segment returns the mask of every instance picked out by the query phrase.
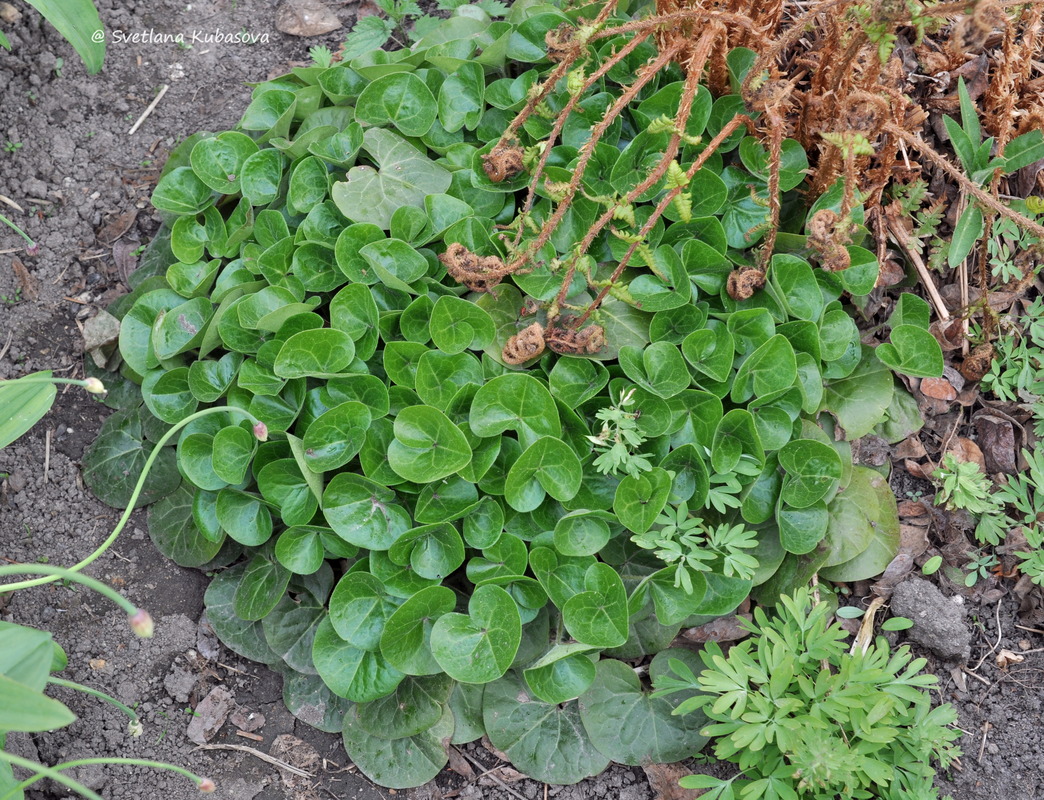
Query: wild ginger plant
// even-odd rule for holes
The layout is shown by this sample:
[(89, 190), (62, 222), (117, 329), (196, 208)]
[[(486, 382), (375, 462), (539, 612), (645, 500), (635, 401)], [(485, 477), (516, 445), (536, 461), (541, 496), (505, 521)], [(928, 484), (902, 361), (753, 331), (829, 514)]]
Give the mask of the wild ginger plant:
[[(904, 292), (874, 341), (864, 343), (847, 299), (869, 295), (879, 275), (862, 203), (875, 189), (838, 178), (863, 174), (888, 126), (906, 120), (903, 101), (866, 99), (884, 35), (872, 42), (830, 1), (810, 8), (796, 26), (828, 26), (818, 53), (851, 29), (851, 45), (818, 80), (848, 88), (848, 105), (866, 104), (866, 126), (837, 129), (790, 130), (808, 90), (778, 75), (776, 62), (800, 44), (775, 4), (729, 9), (673, 5), (625, 13), (614, 4), (578, 9), (516, 3), (501, 22), (464, 5), (396, 51), (349, 52), (258, 85), (236, 130), (192, 137), (175, 152), (152, 198), (169, 221), (145, 254), (130, 296), (117, 302), (123, 375), (115, 412), (85, 458), (85, 478), (107, 502), (126, 503), (126, 477), (149, 452), (158, 470), (147, 491), (152, 541), (177, 562), (217, 572), (204, 597), (209, 620), (230, 649), (281, 671), (288, 708), (311, 725), (341, 733), (353, 761), (377, 783), (398, 788), (425, 783), (447, 763), (443, 742), (464, 743), (486, 735), (522, 772), (551, 783), (576, 782), (617, 763), (681, 760), (702, 746), (701, 719), (670, 714), (680, 699), (651, 698), (632, 664), (649, 656), (658, 675), (681, 628), (732, 612), (751, 594), (769, 604), (811, 579), (855, 581), (881, 572), (899, 547), (895, 501), (883, 475), (852, 463), (850, 441), (873, 432), (896, 442), (917, 429), (916, 408), (893, 374), (938, 376), (943, 362), (925, 301)], [(259, 442), (236, 409), (264, 423), (270, 436)], [(853, 79), (833, 65), (859, 62)]]

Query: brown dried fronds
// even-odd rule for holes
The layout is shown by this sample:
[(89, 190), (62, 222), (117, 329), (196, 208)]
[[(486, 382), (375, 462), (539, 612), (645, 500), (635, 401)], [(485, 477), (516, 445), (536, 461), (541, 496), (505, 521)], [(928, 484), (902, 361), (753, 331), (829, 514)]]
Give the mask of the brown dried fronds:
[(812, 215), (808, 222), (808, 246), (818, 253), (821, 266), (829, 271), (839, 271), (851, 267), (851, 258), (845, 246), (849, 240), (852, 225), (850, 218), (841, 216), (831, 209), (823, 209)]
[(986, 47), (987, 39), (996, 31), (1005, 29), (1008, 25), (1008, 17), (1002, 5), (996, 0), (979, 0), (974, 5), (970, 14), (964, 17), (953, 27), (947, 47), (953, 54), (980, 53)]
[(460, 283), (477, 292), (487, 292), (500, 283), (502, 279), (513, 272), (498, 256), (478, 256), (459, 243), (454, 243), (449, 245), (446, 251), (438, 259), (446, 266), (448, 274)]
[(546, 345), (556, 353), (567, 355), (591, 355), (597, 353), (606, 345), (605, 331), (600, 325), (592, 325), (576, 330), (557, 326), (549, 327), (545, 334)]
[(887, 99), (882, 96), (859, 90), (849, 95), (844, 102), (844, 119), (848, 130), (862, 134), (868, 139), (876, 137), (891, 116), (891, 108)]
[(482, 156), (483, 170), (492, 182), (499, 183), (514, 177), (524, 170), (524, 149), (514, 141), (501, 141), (488, 153)]
[(769, 79), (756, 86), (752, 86), (751, 91), (744, 97), (744, 101), (749, 111), (756, 112), (761, 112), (771, 109), (780, 109), (787, 101), (794, 88), (793, 81), (777, 78)]
[(506, 364), (519, 365), (539, 356), (545, 351), (545, 334), (544, 327), (539, 323), (535, 322), (510, 338), (506, 343), (502, 352), (502, 357)]
[(764, 286), (766, 281), (765, 272), (755, 267), (744, 267), (731, 272), (727, 280), (726, 288), (729, 295), (733, 300), (740, 301), (751, 298), (756, 291)]
[(545, 42), (548, 57), (552, 62), (559, 63), (568, 59), (575, 59), (584, 45), (575, 40), (576, 29), (571, 23), (562, 23), (557, 27), (548, 31), (545, 35)]
[(976, 346), (960, 365), (959, 371), (965, 379), (973, 381), (980, 380), (988, 372), (995, 357), (995, 350), (993, 345), (987, 342)]

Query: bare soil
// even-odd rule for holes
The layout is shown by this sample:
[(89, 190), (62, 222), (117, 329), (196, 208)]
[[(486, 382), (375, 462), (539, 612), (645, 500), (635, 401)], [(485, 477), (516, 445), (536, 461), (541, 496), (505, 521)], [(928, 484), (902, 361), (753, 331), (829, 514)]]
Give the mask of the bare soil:
[[(306, 59), (309, 45), (339, 46), (344, 30), (306, 40), (276, 32), (274, 3), (263, 0), (99, 0), (107, 31), (142, 34), (138, 43), (110, 39), (105, 71), (89, 77), (70, 47), (25, 4), (20, 21), (5, 27), (13, 52), (0, 51), (0, 87), (7, 101), (0, 156), (0, 193), (23, 209), (4, 208), (41, 246), (38, 256), (28, 256), (16, 235), (0, 232), (0, 350), (0, 380), (43, 369), (80, 377), (83, 371), (82, 322), (123, 292), (137, 245), (146, 243), (159, 225), (147, 201), (167, 152), (191, 132), (232, 128), (250, 99), (247, 81), (261, 80)], [(140, 710), (146, 728), (140, 739), (128, 736), (125, 718), (104, 704), (63, 690), (54, 691), (80, 718), (63, 731), (12, 740), (17, 751), (48, 763), (89, 756), (135, 756), (170, 761), (214, 778), (223, 797), (237, 800), (291, 798), (486, 798), (646, 800), (658, 796), (641, 769), (618, 767), (574, 787), (549, 787), (526, 780), (508, 783), (512, 773), (501, 770), (496, 781), (468, 782), (448, 770), (430, 787), (397, 793), (375, 787), (353, 771), (337, 736), (320, 733), (293, 718), (281, 703), (281, 677), (218, 646), (199, 625), (206, 575), (170, 564), (152, 548), (140, 511), (115, 546), (87, 570), (151, 611), (157, 622), (154, 640), (136, 640), (121, 615), (91, 594), (53, 584), (0, 599), (1, 618), (50, 630), (69, 653), (68, 678), (105, 690)], [(1000, 669), (995, 662), (1000, 649), (1038, 651), (1044, 644), (1041, 634), (1017, 628), (1017, 607), (1001, 581), (1001, 594), (984, 604), (968, 599), (968, 622), (976, 628), (965, 692), (941, 664), (939, 699), (957, 705), (964, 731), (962, 768), (939, 778), (940, 791), (958, 800), (1044, 797), (1044, 753), (1040, 746), (1044, 684), (1044, 652), (1027, 652), (1024, 662)], [(54, 409), (34, 430), (0, 453), (0, 556), (4, 562), (75, 563), (104, 539), (120, 515), (93, 498), (80, 480), (79, 461), (109, 411), (77, 389), (60, 393)], [(197, 704), (218, 684), (230, 690), (245, 719), (260, 713), (266, 722), (246, 739), (228, 722), (210, 745), (248, 747), (302, 765), (314, 778), (298, 779), (243, 750), (197, 748), (185, 735)], [(75, 777), (108, 798), (197, 798), (195, 787), (172, 773), (118, 767), (81, 769)], [(157, 35), (242, 31), (270, 39), (253, 45), (195, 43), (189, 48), (156, 41)], [(171, 88), (135, 135), (127, 132), (164, 83)], [(475, 745), (467, 753), (487, 768), (499, 764), (496, 756)], [(355, 9), (330, 2), (347, 27)], [(41, 783), (35, 797), (65, 796)], [(306, 744), (283, 749), (287, 735)]]

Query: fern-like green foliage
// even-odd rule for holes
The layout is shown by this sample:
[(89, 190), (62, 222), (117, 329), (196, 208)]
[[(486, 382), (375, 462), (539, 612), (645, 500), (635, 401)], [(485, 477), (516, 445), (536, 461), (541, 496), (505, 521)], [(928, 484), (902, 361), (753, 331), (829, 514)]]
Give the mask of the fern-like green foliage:
[(700, 693), (684, 701), (674, 713), (685, 714), (700, 709), (713, 721), (703, 732), (712, 737), (715, 756), (737, 764), (741, 774), (726, 780), (700, 774), (682, 779), (683, 787), (708, 789), (704, 800), (732, 800), (749, 797), (784, 798), (788, 800), (834, 800), (838, 798), (900, 800), (935, 798), (933, 761), (945, 768), (960, 754), (955, 710), (948, 704), (933, 709), (926, 689), (938, 681), (933, 675), (920, 673), (927, 660), (913, 659), (906, 645), (892, 653), (886, 640), (880, 637), (864, 652), (849, 653), (844, 629), (832, 623), (826, 603), (812, 604), (809, 591), (803, 588), (791, 596), (783, 596), (773, 618), (758, 607), (749, 628), (753, 637), (732, 647), (727, 656), (711, 642), (700, 655), (706, 667), (698, 676), (681, 661), (670, 660), (671, 672), (656, 681), (657, 695), (696, 690)]

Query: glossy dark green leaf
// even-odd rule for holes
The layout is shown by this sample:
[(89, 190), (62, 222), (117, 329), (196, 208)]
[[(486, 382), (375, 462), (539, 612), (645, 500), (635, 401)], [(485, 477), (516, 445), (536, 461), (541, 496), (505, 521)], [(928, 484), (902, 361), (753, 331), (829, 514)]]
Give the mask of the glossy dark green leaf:
[(505, 501), (518, 512), (534, 511), (542, 502), (547, 494), (562, 502), (571, 499), (579, 489), (583, 475), (580, 461), (571, 448), (560, 439), (548, 436), (536, 440), (512, 465), (508, 473), (505, 485)]
[(390, 665), (379, 652), (363, 650), (350, 644), (339, 637), (329, 617), (323, 616), (315, 629), (311, 656), (317, 672), (334, 694), (358, 702), (368, 702), (384, 696), (393, 690), (403, 678), (403, 674)]
[(402, 789), (420, 786), (431, 780), (442, 770), (448, 759), (443, 743), (451, 738), (454, 726), (452, 713), (447, 708), (438, 722), (426, 731), (413, 736), (395, 739), (386, 739), (367, 733), (357, 721), (358, 708), (346, 713), (343, 734), (344, 746), (352, 760), (359, 768), (362, 773), (379, 785), (397, 789)]
[(424, 406), (411, 406), (401, 410), (394, 420), (394, 440), (388, 448), (388, 461), (392, 469), (405, 479), (420, 483), (426, 483), (441, 479), (458, 471), (471, 462), (472, 452), (465, 436), (445, 415), (436, 409)]
[(857, 367), (848, 377), (839, 380), (827, 382), (820, 411), (828, 411), (836, 418), (843, 431), (846, 440), (852, 440), (867, 434), (883, 419), (892, 399), (894, 388), (894, 379), (888, 367), (877, 359), (870, 348), (863, 347), (862, 358)]
[(614, 511), (622, 524), (634, 533), (642, 533), (648, 530), (664, 507), (670, 494), (672, 482), (670, 475), (664, 469), (654, 468), (637, 476), (625, 476), (620, 482), (615, 492)]
[(683, 696), (652, 697), (633, 670), (624, 662), (606, 658), (598, 663), (594, 683), (579, 699), (579, 709), (584, 726), (597, 749), (615, 762), (636, 766), (652, 763), (671, 763), (685, 759), (701, 749), (708, 739), (700, 733), (707, 719), (700, 712), (677, 716), (672, 713), (683, 700)]
[(597, 562), (586, 570), (584, 581), (584, 591), (572, 596), (562, 607), (563, 622), (572, 637), (578, 641), (596, 647), (615, 647), (624, 643), (628, 636), (628, 616), (626, 592), (621, 578), (610, 565)]
[(608, 766), (609, 759), (595, 748), (583, 727), (575, 701), (562, 705), (541, 702), (528, 690), (520, 676), (510, 675), (487, 686), (484, 693), (483, 714), (486, 730), (493, 745), (504, 752), (515, 767), (536, 780), (557, 784), (571, 784), (600, 773)]
[(799, 439), (790, 442), (779, 451), (779, 461), (788, 474), (781, 496), (783, 502), (795, 509), (807, 508), (825, 497), (838, 486), (842, 475), (842, 464), (836, 450), (829, 445), (809, 439)]
[(325, 550), (320, 529), (307, 526), (290, 527), (278, 535), (275, 548), (275, 556), (279, 563), (294, 574), (309, 575), (320, 569), (325, 557)]
[(192, 169), (196, 176), (211, 189), (226, 195), (237, 194), (240, 190), (241, 173), (244, 162), (251, 156), (259, 152), (257, 144), (247, 135), (233, 131), (226, 131), (212, 138), (202, 139), (196, 143), (191, 152), (190, 158)]
[(344, 371), (355, 356), (354, 340), (347, 334), (339, 330), (327, 328), (301, 331), (296, 333), (285, 342), (276, 357), (273, 367), (275, 374), (285, 378), (316, 377), (333, 377)]
[(677, 346), (666, 342), (654, 342), (641, 350), (630, 346), (621, 348), (619, 356), (621, 366), (627, 376), (639, 386), (656, 395), (665, 399), (674, 396), (689, 386), (690, 378), (685, 362)]
[(781, 503), (776, 513), (780, 536), (780, 543), (785, 551), (799, 555), (811, 552), (816, 547), (826, 534), (830, 518), (830, 514), (824, 501), (818, 501), (804, 508), (798, 509), (789, 507)]
[(236, 615), (245, 621), (255, 621), (264, 618), (277, 604), (283, 596), (291, 576), (291, 572), (281, 565), (273, 562), (258, 553), (249, 561), (236, 589), (233, 601), (233, 609)]
[(467, 349), (481, 350), (488, 346), (495, 336), (495, 328), (492, 318), (481, 308), (473, 303), (451, 296), (443, 296), (438, 299), (431, 314), (431, 334), (433, 343), (443, 352), (453, 354), (462, 352)]
[(542, 657), (527, 668), (523, 674), (528, 688), (539, 700), (551, 704), (561, 704), (577, 698), (590, 687), (595, 678), (595, 663), (587, 654), (593, 649), (584, 644), (572, 643), (555, 645)]
[(303, 437), (304, 456), (306, 464), (312, 472), (320, 473), (336, 469), (349, 462), (361, 449), (371, 418), (368, 408), (362, 403), (351, 401), (336, 406), (325, 412), (309, 425)]
[[(111, 507), (124, 508), (129, 503), (136, 483), (154, 447), (152, 442), (146, 440), (141, 417), (147, 411), (139, 407), (124, 411), (117, 411), (107, 418), (94, 442), (85, 451), (83, 466), (83, 479), (98, 498)], [(136, 508), (152, 503), (174, 491), (181, 481), (174, 448), (162, 448), (135, 503)]]
[(226, 487), (219, 492), (217, 502), (217, 513), (219, 523), (232, 539), (248, 546), (258, 546), (270, 539), (273, 529), (273, 521), (269, 508), (256, 496)]
[(524, 374), (506, 374), (492, 379), (480, 388), (473, 399), (470, 411), (470, 427), (477, 436), (496, 436), (507, 430), (514, 430), (523, 446), (529, 446), (542, 436), (561, 437), (561, 426), (554, 400), (545, 386), (534, 378)]
[(264, 499), (279, 511), (284, 523), (289, 526), (308, 524), (313, 519), (318, 507), (316, 497), (294, 459), (280, 459), (268, 463), (259, 471), (257, 477), (258, 489)]
[(454, 527), (448, 523), (442, 522), (412, 528), (401, 535), (389, 550), (388, 555), (393, 562), (402, 566), (409, 566), (411, 570), (421, 577), (436, 580), (445, 579), (464, 562), (464, 546), (460, 535)]
[(328, 523), (345, 540), (359, 547), (375, 550), (387, 550), (399, 535), (411, 526), (408, 512), (396, 503), (395, 492), (369, 479), (346, 473), (339, 473), (332, 478), (324, 491), (322, 505)]
[(521, 621), (516, 603), (504, 589), (494, 585), (486, 584), (476, 588), (469, 601), (468, 615), (453, 612), (442, 615), (435, 621), (431, 634), (431, 650), (440, 667), (451, 677), (464, 683), (487, 683), (502, 676), (513, 661), (521, 639)]
[(414, 137), (423, 136), (429, 129), (437, 116), (438, 110), (435, 98), (421, 79), (411, 73), (394, 73), (374, 80), (361, 92), (356, 107), (356, 117), (361, 122), (376, 126), (392, 124), (405, 136)]
[(572, 409), (578, 407), (591, 398), (597, 395), (606, 384), (609, 377), (608, 370), (598, 362), (584, 359), (565, 358), (557, 360), (551, 371), (548, 380), (551, 393)]
[(432, 653), (431, 639), (433, 626), (442, 615), (452, 612), (455, 606), (455, 594), (446, 586), (430, 586), (419, 591), (407, 600), (386, 620), (380, 640), (380, 650), (384, 657), (399, 670), (409, 675), (434, 675), (445, 671)]
[(198, 214), (213, 202), (213, 191), (188, 167), (177, 167), (165, 175), (158, 183), (151, 199), (154, 206), (160, 210), (180, 215)]
[(196, 525), (192, 513), (194, 490), (183, 482), (177, 490), (154, 503), (148, 511), (148, 530), (150, 538), (159, 551), (183, 567), (199, 567), (211, 561), (221, 549), (222, 540), (213, 541), (205, 537)]
[(223, 428), (216, 433), (213, 439), (212, 467), (215, 474), (227, 484), (238, 485), (244, 480), (250, 463), (256, 451), (257, 440), (250, 431), (238, 426), (229, 426)]
[(896, 372), (916, 377), (938, 377), (942, 375), (944, 364), (941, 346), (932, 334), (923, 328), (908, 324), (893, 326), (890, 336), (890, 341), (877, 347), (875, 353), (882, 362)]
[(249, 622), (237, 616), (233, 607), (234, 596), (247, 567), (245, 562), (217, 574), (207, 588), (204, 597), (207, 619), (222, 642), (234, 652), (253, 661), (269, 664), (280, 662), (280, 657), (273, 652), (266, 640), (260, 622)]

